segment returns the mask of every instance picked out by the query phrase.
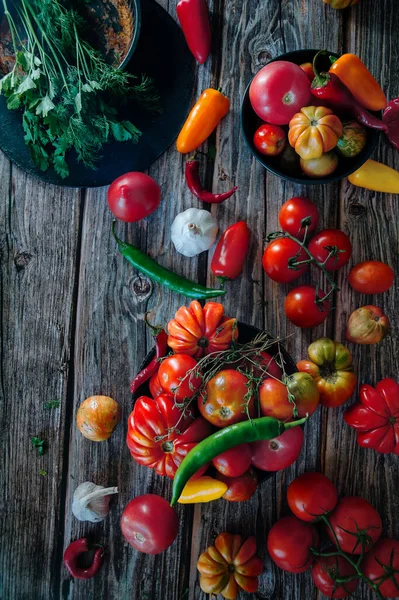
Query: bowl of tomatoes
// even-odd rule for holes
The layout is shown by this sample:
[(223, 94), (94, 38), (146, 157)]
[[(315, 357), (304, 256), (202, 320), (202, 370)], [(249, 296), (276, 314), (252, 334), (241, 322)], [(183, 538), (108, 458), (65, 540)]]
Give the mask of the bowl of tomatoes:
[[(250, 81), (244, 94), (241, 109), (241, 126), (244, 137), (253, 155), (266, 169), (282, 179), (298, 183), (317, 185), (341, 180), (357, 170), (369, 157), (377, 145), (379, 134), (378, 130), (367, 128), (356, 122), (351, 115), (343, 113), (332, 107), (323, 106), (323, 101), (311, 94), (310, 87), (314, 76), (313, 67), (313, 59), (320, 50), (312, 49), (304, 49), (283, 54), (269, 61)], [(329, 140), (327, 148), (333, 148), (322, 152), (321, 156), (313, 157), (305, 141), (298, 142), (298, 137), (304, 130), (304, 123), (310, 125), (327, 124)], [(332, 61), (340, 56), (335, 53), (327, 52), (317, 60), (320, 70), (328, 72)], [(323, 134), (323, 145), (327, 143)]]

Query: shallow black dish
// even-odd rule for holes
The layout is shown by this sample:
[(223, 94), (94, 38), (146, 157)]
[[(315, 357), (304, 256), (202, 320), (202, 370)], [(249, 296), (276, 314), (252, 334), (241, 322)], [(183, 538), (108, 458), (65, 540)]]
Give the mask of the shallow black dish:
[[(251, 80), (246, 89), (243, 99), (241, 109), (241, 125), (244, 137), (252, 153), (259, 162), (269, 171), (283, 179), (291, 182), (314, 185), (323, 184), (340, 180), (348, 176), (360, 167), (368, 159), (378, 143), (379, 131), (367, 128), (367, 140), (366, 145), (362, 152), (356, 157), (349, 159), (340, 157), (338, 167), (331, 175), (321, 178), (311, 178), (305, 175), (291, 175), (280, 169), (279, 162), (279, 157), (268, 157), (258, 152), (253, 143), (253, 137), (256, 130), (263, 122), (256, 114), (252, 108), (249, 97), (249, 90), (252, 80)], [(306, 62), (312, 62), (314, 57), (318, 50), (314, 49), (299, 50), (283, 54), (268, 62), (283, 61), (288, 61), (299, 65)], [(332, 51), (327, 53), (338, 58), (340, 56)], [(329, 68), (328, 63), (324, 67), (327, 72)]]

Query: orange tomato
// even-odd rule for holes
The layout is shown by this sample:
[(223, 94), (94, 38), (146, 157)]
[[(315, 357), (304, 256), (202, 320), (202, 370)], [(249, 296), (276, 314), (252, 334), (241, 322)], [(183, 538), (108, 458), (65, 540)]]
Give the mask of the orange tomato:
[(121, 418), (121, 409), (117, 402), (111, 398), (106, 396), (93, 396), (86, 399), (80, 406), (76, 414), (77, 427), (84, 437), (92, 441), (100, 442), (109, 438), (118, 424)]
[(338, 140), (342, 134), (343, 128), (341, 121), (329, 108), (317, 106), (309, 106), (301, 109), (290, 121), (288, 138), (291, 145), (303, 160), (319, 159), (325, 153), (333, 149), (337, 144)]
[(247, 419), (245, 408), (247, 404), (250, 415), (254, 417), (254, 397), (250, 395), (249, 382), (248, 378), (236, 370), (230, 369), (225, 369), (216, 374), (207, 384), (205, 391), (200, 394), (198, 398), (198, 407), (201, 414), (204, 418), (217, 427), (224, 427)]
[(289, 420), (296, 416), (294, 413), (296, 409), (298, 417), (301, 417), (313, 414), (318, 407), (320, 399), (320, 395), (316, 385), (311, 376), (304, 373), (297, 372), (286, 378), (285, 384), (275, 379), (269, 378), (265, 379), (259, 388), (259, 399), (261, 412), (263, 416), (270, 416), (283, 421)]

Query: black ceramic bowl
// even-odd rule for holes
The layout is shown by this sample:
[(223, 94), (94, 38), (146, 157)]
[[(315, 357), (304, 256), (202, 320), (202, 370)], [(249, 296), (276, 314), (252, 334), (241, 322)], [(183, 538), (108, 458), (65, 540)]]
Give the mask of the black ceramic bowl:
[[(241, 322), (239, 322), (238, 325), (239, 334), (238, 341), (241, 343), (247, 343), (256, 337), (262, 331), (254, 327)], [(288, 375), (297, 371), (295, 363), (284, 347), (280, 343), (279, 345), (281, 354), (285, 364), (285, 370)], [(133, 403), (142, 395), (150, 395), (149, 390), (148, 382), (145, 382), (133, 395)], [(274, 472), (268, 472), (257, 469), (255, 469), (259, 482), (267, 480), (275, 474)], [(147, 355), (140, 367), (140, 371), (146, 367), (155, 356), (155, 349), (152, 349)], [(273, 357), (278, 351), (278, 346), (276, 342), (267, 350)]]
[(140, 36), (141, 24), (141, 0), (129, 0), (128, 3), (133, 19), (133, 30), (129, 48), (126, 55), (120, 64), (118, 68), (122, 69), (126, 67), (134, 53)]
[[(252, 153), (259, 162), (269, 171), (283, 179), (291, 182), (314, 185), (327, 183), (341, 180), (349, 175), (359, 168), (370, 156), (377, 144), (379, 137), (379, 131), (367, 128), (367, 141), (365, 147), (361, 153), (353, 158), (347, 158), (339, 157), (339, 163), (337, 168), (331, 175), (321, 178), (311, 178), (301, 173), (299, 167), (299, 173), (289, 173), (283, 170), (280, 166), (280, 160), (279, 156), (273, 157), (266, 156), (258, 152), (253, 143), (253, 137), (256, 130), (263, 122), (256, 114), (252, 108), (249, 97), (249, 90), (252, 80), (251, 80), (246, 89), (243, 99), (241, 109), (241, 124), (243, 133), (246, 141)], [(281, 61), (288, 61), (299, 65), (308, 62), (312, 62), (314, 57), (318, 50), (312, 49), (306, 50), (299, 50), (283, 54), (268, 62)], [(330, 68), (328, 63), (321, 67), (326, 71)], [(340, 56), (332, 52), (328, 52), (328, 55)]]

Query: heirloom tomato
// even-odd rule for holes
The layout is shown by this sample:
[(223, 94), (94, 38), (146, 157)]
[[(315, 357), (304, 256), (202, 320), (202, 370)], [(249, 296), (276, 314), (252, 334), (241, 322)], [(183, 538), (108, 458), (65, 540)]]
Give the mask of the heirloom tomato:
[(240, 444), (224, 452), (213, 459), (213, 466), (221, 473), (228, 477), (238, 477), (247, 471), (251, 465), (252, 450), (249, 444), (243, 443), (245, 444)]
[(322, 515), (332, 511), (335, 507), (338, 500), (337, 491), (334, 485), (325, 475), (315, 472), (307, 472), (296, 478), (288, 487), (287, 495), (288, 505), (295, 516), (304, 521), (312, 522)]
[(313, 525), (304, 522), (293, 516), (289, 516), (283, 518), (276, 522), (270, 530), (267, 539), (267, 548), (270, 556), (277, 566), (288, 572), (297, 573), (306, 571), (312, 564), (314, 560), (310, 550), (318, 545), (318, 535), (316, 530)]
[(256, 131), (254, 135), (254, 144), (256, 149), (262, 154), (272, 156), (276, 156), (282, 152), (286, 144), (287, 136), (284, 130), (280, 127), (276, 125), (262, 124)]
[(379, 261), (366, 261), (353, 266), (348, 277), (348, 281), (352, 288), (361, 293), (368, 294), (374, 294), (383, 293), (390, 289), (394, 280), (394, 270), (388, 265)]
[(369, 345), (378, 343), (384, 339), (389, 332), (390, 328), (390, 323), (388, 318), (379, 307), (368, 305), (357, 309), (352, 313), (347, 324), (346, 339), (352, 342), (364, 345)]
[(188, 372), (195, 368), (197, 364), (197, 360), (186, 354), (175, 354), (164, 359), (160, 365), (158, 373), (159, 381), (163, 391), (174, 395), (176, 400), (180, 401), (192, 397), (202, 384), (202, 377), (194, 371), (188, 375)]
[(261, 414), (264, 416), (270, 416), (284, 421), (313, 414), (317, 408), (319, 403), (319, 393), (315, 384), (312, 378), (304, 373), (296, 373), (285, 378), (284, 383), (272, 378), (266, 378), (261, 384), (259, 388), (259, 398)]
[(302, 241), (305, 233), (305, 226), (306, 224), (308, 234), (313, 233), (317, 226), (319, 219), (319, 213), (315, 204), (309, 199), (305, 197), (293, 197), (284, 203), (279, 212), (279, 222), (282, 229), (298, 239)]
[(343, 132), (337, 143), (337, 150), (343, 157), (350, 158), (357, 156), (364, 148), (367, 142), (367, 132), (365, 127), (356, 121), (347, 121), (343, 123)]
[(92, 396), (88, 398), (80, 405), (76, 415), (77, 426), (82, 435), (91, 441), (100, 442), (109, 438), (120, 421), (121, 417), (121, 410), (119, 404), (108, 396)]
[(245, 501), (251, 498), (255, 492), (258, 486), (256, 472), (251, 468), (240, 476), (232, 477), (228, 477), (220, 473), (216, 473), (216, 478), (226, 484), (228, 488), (223, 497), (225, 499), (232, 502), (236, 502)]
[[(349, 496), (341, 499), (334, 510), (329, 516), (329, 520), (331, 527), (326, 527), (327, 533), (331, 541), (335, 544), (337, 539), (340, 549), (344, 552), (351, 554), (360, 555), (362, 552), (362, 542), (366, 553), (374, 543), (380, 538), (382, 531), (382, 524), (380, 516), (374, 507), (363, 498), (355, 496)], [(333, 529), (335, 536), (332, 534)]]
[(306, 106), (293, 116), (289, 124), (289, 128), (288, 139), (290, 144), (303, 160), (319, 159), (325, 153), (333, 149), (336, 145), (342, 133), (342, 124), (339, 118), (335, 115), (331, 109), (320, 106)]
[(377, 584), (386, 576), (386, 580), (379, 587), (380, 594), (385, 598), (397, 598), (399, 595), (399, 540), (388, 538), (383, 538), (371, 549), (362, 562), (362, 569), (366, 577)]
[(336, 255), (329, 258), (325, 264), (326, 271), (335, 271), (337, 270), (349, 262), (352, 252), (352, 246), (349, 238), (345, 233), (340, 230), (334, 229), (326, 229), (315, 235), (310, 241), (308, 248), (314, 258), (319, 262), (324, 263), (332, 250), (335, 249), (337, 253)]
[(127, 222), (136, 222), (153, 213), (159, 205), (161, 198), (161, 190), (158, 184), (149, 176), (140, 172), (129, 172), (119, 177), (113, 181), (108, 190), (108, 204), (111, 211), (117, 219)]
[(332, 407), (340, 406), (348, 400), (355, 390), (357, 378), (353, 371), (352, 356), (349, 350), (342, 344), (327, 338), (320, 338), (308, 346), (308, 352), (309, 360), (301, 360), (297, 365), (298, 370), (309, 374), (314, 380), (320, 393), (320, 402), (323, 406)]
[(326, 177), (330, 175), (335, 171), (338, 166), (339, 161), (337, 156), (332, 150), (323, 154), (320, 158), (316, 158), (307, 160), (300, 158), (300, 167), (304, 174), (311, 178), (321, 178)]
[(296, 461), (301, 451), (304, 438), (304, 434), (302, 428), (298, 426), (291, 429), (289, 429), (279, 436), (270, 440), (265, 440), (252, 443), (252, 462), (253, 466), (261, 470), (274, 472), (285, 469)]
[[(339, 585), (335, 580), (348, 577), (356, 576), (356, 570), (343, 556), (337, 555), (336, 556), (320, 557), (316, 557), (315, 561), (312, 567), (312, 579), (314, 584), (325, 596), (336, 599), (341, 599), (352, 595), (359, 583), (359, 579), (354, 579)], [(336, 549), (330, 548), (325, 551), (327, 553), (333, 553)]]
[(237, 371), (232, 369), (225, 369), (216, 374), (207, 384), (205, 390), (198, 396), (198, 407), (200, 412), (204, 418), (217, 427), (224, 427), (244, 420), (248, 418), (246, 413), (245, 406), (251, 416), (254, 416), (254, 396), (247, 397), (250, 390), (248, 377)]
[(163, 389), (160, 383), (159, 379), (158, 372), (152, 375), (149, 381), (149, 389), (152, 397), (155, 398), (159, 395), (163, 393)]
[(301, 248), (298, 243), (291, 239), (282, 237), (274, 240), (268, 244), (264, 252), (262, 261), (263, 267), (267, 275), (274, 281), (281, 283), (288, 283), (293, 281), (305, 273), (308, 269), (308, 264), (300, 265), (296, 267), (292, 263), (305, 260), (309, 258), (304, 249)]
[(328, 301), (322, 301), (326, 294), (322, 290), (318, 290), (317, 295), (321, 302), (316, 302), (316, 286), (304, 285), (293, 289), (287, 295), (284, 306), (285, 313), (288, 319), (295, 325), (302, 328), (308, 328), (313, 327), (323, 322), (328, 316), (330, 308)]

